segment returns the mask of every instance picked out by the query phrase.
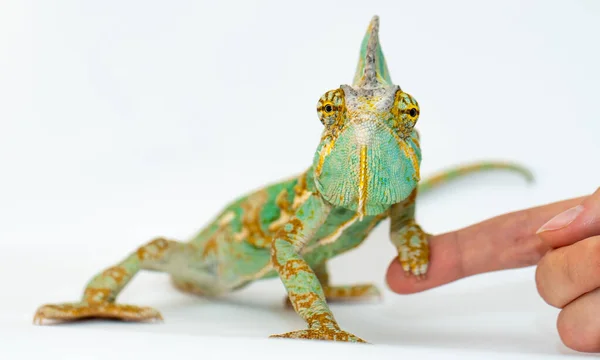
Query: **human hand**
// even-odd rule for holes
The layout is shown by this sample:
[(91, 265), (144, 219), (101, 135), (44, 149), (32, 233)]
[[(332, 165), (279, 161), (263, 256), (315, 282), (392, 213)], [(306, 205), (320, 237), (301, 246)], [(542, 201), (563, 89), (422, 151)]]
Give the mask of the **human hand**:
[(587, 352), (600, 352), (600, 317), (596, 315), (600, 305), (600, 188), (594, 194), (562, 201), (499, 216), (456, 231), (434, 236), (430, 239), (431, 263), (426, 278), (422, 280), (405, 276), (398, 260), (393, 260), (387, 271), (387, 282), (392, 291), (403, 295), (422, 291), (470, 276), (488, 272), (537, 265), (535, 278), (539, 294), (548, 304), (561, 309), (557, 322), (557, 328), (561, 339), (565, 345), (575, 350)]

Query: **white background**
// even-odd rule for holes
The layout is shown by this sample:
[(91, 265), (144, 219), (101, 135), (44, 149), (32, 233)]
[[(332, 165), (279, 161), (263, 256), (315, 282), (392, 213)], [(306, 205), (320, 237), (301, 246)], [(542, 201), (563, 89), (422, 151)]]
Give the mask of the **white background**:
[[(321, 130), (314, 106), (323, 92), (352, 81), (361, 40), (373, 14), (381, 16), (380, 37), (393, 80), (418, 99), (422, 112), (418, 125), (423, 140), (423, 176), (446, 167), (482, 159), (516, 160), (532, 169), (538, 182), (531, 186), (512, 174), (492, 173), (457, 182), (421, 199), (417, 218), (428, 231), (437, 233), (456, 229), (498, 214), (592, 192), (600, 185), (599, 155), (600, 3), (591, 1), (338, 1), (267, 2), (131, 1), (1, 1), (0, 6), (0, 271), (0, 358), (80, 359), (131, 356), (150, 358), (185, 356), (216, 358), (238, 355), (283, 359), (332, 354), (349, 358), (364, 358), (366, 347), (264, 340), (268, 335), (301, 328), (301, 319), (281, 306), (285, 290), (277, 279), (252, 286), (218, 302), (177, 293), (163, 274), (141, 273), (122, 294), (120, 301), (157, 307), (165, 318), (165, 324), (132, 324), (94, 322), (48, 327), (31, 326), (33, 312), (42, 303), (76, 300), (89, 277), (157, 235), (186, 239), (212, 218), (228, 201), (243, 193), (298, 172), (310, 164)], [(575, 354), (561, 344), (555, 329), (556, 310), (546, 305), (536, 294), (532, 268), (477, 276), (413, 296), (394, 295), (385, 288), (384, 273), (394, 254), (384, 222), (360, 249), (332, 261), (332, 281), (339, 283), (374, 281), (386, 290), (382, 303), (331, 306), (341, 325), (376, 345), (368, 347), (378, 358), (427, 357), (528, 357)]]

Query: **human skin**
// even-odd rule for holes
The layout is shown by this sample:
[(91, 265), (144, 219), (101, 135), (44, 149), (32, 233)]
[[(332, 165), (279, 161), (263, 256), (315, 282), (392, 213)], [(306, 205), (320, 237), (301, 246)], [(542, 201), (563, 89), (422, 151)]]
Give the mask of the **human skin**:
[(600, 187), (593, 194), (561, 201), (498, 216), (459, 230), (434, 236), (430, 240), (431, 266), (425, 279), (406, 277), (398, 262), (393, 260), (388, 268), (386, 280), (391, 290), (399, 294), (409, 294), (423, 291), (467, 277), (488, 272), (526, 267), (536, 266), (535, 280), (538, 292), (545, 302), (561, 310), (557, 319), (557, 328), (560, 338), (567, 347), (581, 352), (600, 352), (600, 317), (595, 316), (600, 305)]

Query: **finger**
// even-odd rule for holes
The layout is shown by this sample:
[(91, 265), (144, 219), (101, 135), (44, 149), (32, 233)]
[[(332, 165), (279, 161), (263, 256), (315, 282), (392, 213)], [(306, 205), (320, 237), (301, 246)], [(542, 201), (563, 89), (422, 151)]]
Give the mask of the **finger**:
[(584, 197), (580, 197), (502, 215), (482, 222), (457, 231), (435, 236), (430, 239), (430, 263), (425, 280), (412, 277), (406, 277), (398, 260), (394, 259), (388, 268), (386, 280), (391, 290), (398, 293), (413, 293), (425, 290), (458, 280), (475, 274), (505, 269), (535, 265), (549, 248), (536, 236), (535, 231), (549, 218), (555, 214), (581, 203)]
[(600, 286), (600, 236), (595, 236), (549, 252), (540, 260), (536, 270), (536, 283), (539, 294), (549, 305), (559, 308), (563, 307), (583, 294), (594, 290)]
[(585, 352), (600, 352), (600, 318), (597, 310), (600, 306), (600, 289), (597, 289), (580, 297), (568, 305), (560, 312), (557, 322), (557, 327), (560, 338), (566, 346), (574, 350)]
[(541, 239), (552, 248), (556, 248), (574, 243), (575, 242), (596, 235), (600, 235), (600, 188), (579, 204), (553, 217), (537, 231)]

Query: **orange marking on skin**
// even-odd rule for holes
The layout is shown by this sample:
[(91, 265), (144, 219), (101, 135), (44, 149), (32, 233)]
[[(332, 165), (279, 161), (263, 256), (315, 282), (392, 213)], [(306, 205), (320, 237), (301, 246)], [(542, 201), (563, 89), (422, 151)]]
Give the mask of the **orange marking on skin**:
[(319, 300), (319, 298), (316, 293), (312, 292), (300, 294), (296, 293), (291, 293), (289, 297), (290, 302), (295, 309), (303, 309), (310, 308), (313, 304), (315, 302)]
[[(281, 227), (278, 231), (273, 237), (273, 239), (279, 239), (287, 242), (291, 244), (296, 248), (300, 248), (304, 245), (300, 240), (296, 244), (292, 244), (291, 236), (297, 235), (299, 231), (303, 228), (303, 224), (298, 218), (293, 218), (288, 221), (285, 226)], [(277, 259), (278, 248), (276, 247), (272, 247), (271, 262), (275, 268), (279, 268), (281, 265)], [(291, 266), (296, 263), (292, 260), (285, 263), (284, 266)]]
[(77, 303), (70, 303), (72, 304), (46, 305), (39, 307), (34, 317), (34, 323), (41, 324), (43, 320), (47, 319), (62, 320), (74, 320), (88, 318), (105, 318), (118, 319), (128, 321), (162, 320), (160, 313), (154, 309), (149, 307), (142, 307), (131, 305), (108, 303), (91, 304)]
[[(325, 313), (315, 313), (314, 315), (308, 316), (306, 320), (309, 326), (310, 327), (314, 327), (316, 331), (322, 333), (321, 337), (322, 336), (326, 338), (337, 336), (338, 340), (345, 341), (349, 338), (348, 337), (344, 338), (343, 335), (345, 335), (333, 330), (340, 330), (339, 326), (329, 314)], [(339, 336), (342, 335), (342, 338)]]
[[(327, 302), (358, 301), (378, 296), (379, 292), (375, 286), (371, 284), (360, 284), (362, 285), (338, 286), (334, 286), (322, 285), (323, 291)], [(288, 295), (286, 296), (284, 304), (287, 307), (294, 307)], [(296, 301), (296, 305), (300, 305), (300, 303)], [(316, 299), (316, 294), (313, 293)]]
[(368, 194), (368, 181), (367, 152), (367, 148), (364, 144), (360, 149), (359, 172), (359, 189), (358, 210), (359, 218), (362, 219), (365, 213), (366, 205)]
[(264, 189), (253, 194), (240, 204), (243, 211), (241, 222), (242, 224), (242, 231), (233, 236), (239, 241), (245, 239), (250, 244), (257, 247), (268, 247), (273, 239), (264, 232), (261, 226), (260, 213), (268, 199), (268, 195)]
[[(288, 223), (300, 206), (310, 197), (311, 193), (306, 190), (306, 184), (305, 173), (298, 180), (298, 181), (294, 188), (295, 195), (292, 203), (289, 202), (288, 197), (288, 191), (284, 188), (277, 196), (275, 202), (280, 210), (280, 217), (269, 224), (268, 229), (271, 234), (275, 233)], [(272, 242), (273, 237), (270, 237), (268, 243)]]
[(319, 152), (319, 161), (315, 170), (315, 176), (317, 176), (318, 177), (321, 173), (322, 169), (325, 159), (330, 153), (335, 143), (335, 139), (332, 139), (324, 145)]
[(202, 251), (202, 256), (205, 257), (212, 252), (212, 253), (216, 253), (216, 252), (218, 248), (218, 236), (220, 232), (220, 230), (216, 230), (218, 231), (209, 239), (205, 242)]
[(340, 300), (345, 300), (355, 298), (359, 298), (363, 297), (373, 291), (373, 285), (356, 285), (352, 286), (346, 286), (332, 287), (328, 287), (324, 290), (327, 298), (333, 301)]
[(299, 208), (310, 196), (311, 192), (307, 190), (307, 177), (308, 173), (306, 172), (299, 177), (294, 189), (295, 196), (291, 205), (290, 213), (295, 213)]
[(413, 148), (403, 141), (401, 142), (400, 143), (400, 147), (406, 157), (410, 160), (414, 170), (414, 176), (416, 181), (420, 181), (420, 169), (417, 156)]
[(419, 141), (418, 136), (417, 138), (416, 136), (412, 138), (413, 142), (418, 149), (420, 146), (420, 139)]
[[(214, 232), (203, 244), (201, 253), (203, 257), (207, 256), (211, 253), (216, 253), (219, 247), (219, 240), (223, 238), (224, 233), (227, 229), (228, 226), (235, 217), (235, 213), (232, 211), (228, 211), (220, 217), (217, 221), (218, 228)], [(190, 244), (194, 250), (196, 250), (194, 245)]]
[(289, 210), (291, 209), (291, 205), (289, 201), (288, 200), (288, 193), (287, 189), (283, 189), (277, 196), (275, 200), (276, 205), (278, 206), (280, 210)]
[(303, 228), (303, 224), (302, 221), (296, 218), (292, 218), (288, 223), (289, 225), (290, 223), (291, 229), (288, 231), (285, 232), (289, 235), (297, 235), (299, 231)]
[(297, 274), (300, 272), (312, 272), (311, 268), (308, 265), (305, 261), (298, 259), (292, 259), (287, 261), (283, 266), (280, 272), (283, 278), (289, 279), (292, 276)]
[(163, 238), (157, 238), (146, 245), (142, 247), (137, 250), (137, 255), (138, 259), (142, 261), (147, 260), (156, 260), (161, 258), (166, 250), (168, 249), (170, 242)]
[(112, 297), (112, 293), (110, 289), (106, 288), (87, 288), (84, 290), (83, 301), (90, 304), (97, 303), (108, 302), (113, 301)]
[(110, 268), (109, 268), (102, 272), (101, 276), (105, 277), (109, 277), (115, 280), (116, 283), (120, 285), (123, 281), (129, 274), (126, 269), (121, 266), (115, 266)]
[(306, 172), (304, 173), (298, 177), (298, 180), (295, 186), (294, 187), (294, 191), (297, 196), (300, 195), (305, 192), (305, 191), (307, 187), (306, 176), (307, 178), (307, 174)]

